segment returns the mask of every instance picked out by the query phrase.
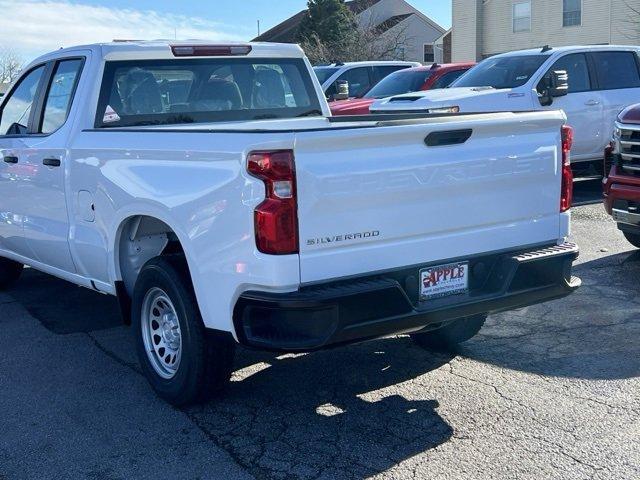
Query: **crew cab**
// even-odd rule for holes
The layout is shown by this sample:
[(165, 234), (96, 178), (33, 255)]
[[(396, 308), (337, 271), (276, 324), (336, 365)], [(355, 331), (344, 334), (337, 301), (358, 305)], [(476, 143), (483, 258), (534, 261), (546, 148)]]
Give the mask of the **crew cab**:
[(332, 115), (364, 115), (369, 114), (369, 107), (375, 100), (406, 93), (447, 87), (460, 76), (475, 64), (471, 63), (439, 64), (435, 63), (428, 67), (419, 67), (404, 69), (392, 73), (383, 79), (369, 91), (360, 97), (331, 102), (330, 107)]
[(612, 147), (606, 151), (607, 164), (604, 170), (608, 173), (603, 180), (604, 192), (604, 204), (607, 212), (611, 215), (626, 238), (634, 246), (640, 249), (640, 103), (629, 107), (620, 113), (616, 122)]
[(360, 61), (339, 63), (323, 66), (315, 66), (314, 71), (320, 82), (327, 98), (330, 102), (341, 98), (340, 88), (346, 88), (345, 97), (358, 97), (363, 95), (380, 81), (390, 74), (399, 70), (421, 66), (419, 62), (395, 61)]
[(414, 115), (332, 117), (320, 85), (301, 49), (295, 45), (122, 42), (73, 47), (48, 54), (30, 63), (0, 105), (0, 287), (15, 283), (25, 265), (118, 299), (125, 323), (130, 323), (141, 367), (154, 390), (170, 403), (181, 405), (209, 398), (230, 380), (235, 344), (277, 351), (307, 351), (406, 332), (421, 346), (446, 348), (477, 334), (488, 314), (565, 296), (581, 284), (570, 273), (578, 248), (568, 242), (572, 182), (568, 159), (572, 133), (561, 111), (442, 116)]
[(568, 47), (534, 49), (512, 52), (494, 56), (484, 60), (453, 83), (448, 89), (396, 96), (375, 102), (371, 107), (371, 112), (386, 113), (403, 111), (414, 112), (468, 112), (519, 111), (563, 109), (575, 133), (571, 162), (597, 162), (602, 165), (602, 154), (612, 135), (614, 122), (618, 113), (640, 96), (640, 48), (631, 46), (575, 46)]

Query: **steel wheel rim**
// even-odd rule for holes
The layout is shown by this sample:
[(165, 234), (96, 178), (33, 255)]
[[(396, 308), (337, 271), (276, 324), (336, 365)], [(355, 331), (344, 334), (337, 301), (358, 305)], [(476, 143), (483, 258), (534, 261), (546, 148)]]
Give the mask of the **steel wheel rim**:
[(182, 349), (182, 338), (179, 320), (174, 306), (168, 295), (161, 289), (156, 287), (149, 290), (144, 297), (141, 315), (141, 326), (144, 345), (147, 356), (156, 373), (164, 379), (170, 379), (175, 376), (180, 365)]

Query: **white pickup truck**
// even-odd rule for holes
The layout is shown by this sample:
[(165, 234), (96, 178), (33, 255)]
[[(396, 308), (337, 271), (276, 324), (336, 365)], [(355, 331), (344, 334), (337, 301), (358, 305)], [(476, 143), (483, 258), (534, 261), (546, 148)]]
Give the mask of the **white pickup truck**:
[(592, 45), (588, 46), (573, 46), (516, 51), (494, 56), (484, 60), (458, 79), (449, 88), (402, 95), (376, 101), (370, 108), (371, 112), (382, 113), (415, 112), (475, 112), (543, 110), (562, 109), (567, 116), (569, 125), (573, 127), (575, 134), (571, 155), (573, 163), (597, 161), (598, 168), (602, 165), (603, 153), (613, 134), (615, 121), (619, 113), (627, 106), (640, 98), (640, 47), (631, 46)]
[(308, 61), (298, 46), (268, 44), (216, 45), (127, 41), (58, 50), (31, 63), (0, 104), (0, 284), (7, 288), (27, 265), (90, 289), (118, 297), (125, 322), (131, 322), (142, 367), (156, 393), (174, 405), (207, 399), (230, 379), (235, 344), (281, 351), (306, 351), (398, 333), (410, 333), (419, 345), (430, 347), (453, 345), (477, 334), (487, 314), (566, 296), (581, 284), (570, 273), (578, 248), (566, 242), (570, 221), (571, 181), (568, 160), (571, 136), (562, 111), (474, 115), (343, 117), (331, 118), (324, 95)]

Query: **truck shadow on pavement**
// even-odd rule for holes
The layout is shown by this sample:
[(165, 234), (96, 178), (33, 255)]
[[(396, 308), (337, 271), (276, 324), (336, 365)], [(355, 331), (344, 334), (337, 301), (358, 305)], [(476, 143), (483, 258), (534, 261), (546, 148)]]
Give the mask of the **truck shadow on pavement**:
[(439, 406), (428, 386), (419, 389), (421, 399), (406, 398), (399, 393), (402, 382), (420, 382), (420, 377), (440, 368), (452, 359), (450, 355), (431, 354), (420, 349), (407, 338), (390, 338), (339, 349), (309, 354), (276, 356), (242, 349), (239, 353), (236, 372), (231, 385), (224, 397), (206, 405), (185, 410), (191, 419), (220, 445), (230, 452), (238, 462), (259, 478), (366, 478), (389, 469), (403, 461), (447, 442), (453, 434), (453, 428), (436, 412)]
[(26, 268), (23, 273), (18, 283), (7, 292), (14, 298), (35, 318), (39, 320), (44, 327), (57, 334), (83, 333), (117, 327), (123, 325), (117, 301), (114, 297), (101, 294), (45, 274), (30, 268)]
[(460, 346), (457, 353), (473, 359), (511, 369), (551, 376), (592, 379), (622, 379), (640, 377), (640, 283), (640, 250), (605, 257), (578, 265), (573, 273), (583, 279), (583, 287), (567, 298), (490, 317), (478, 337)]

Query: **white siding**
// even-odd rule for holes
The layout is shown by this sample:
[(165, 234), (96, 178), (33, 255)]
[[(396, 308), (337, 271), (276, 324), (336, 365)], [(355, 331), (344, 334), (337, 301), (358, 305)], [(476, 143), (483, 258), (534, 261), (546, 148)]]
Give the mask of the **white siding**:
[(481, 11), (476, 20), (475, 33), (469, 25), (477, 0), (453, 0), (453, 60), (470, 60), (474, 33), (478, 36), (476, 59), (503, 52), (547, 45), (555, 46), (589, 44), (640, 44), (640, 27), (629, 20), (634, 18), (628, 4), (636, 6), (640, 11), (640, 0), (583, 0), (581, 26), (563, 27), (562, 0), (531, 0), (532, 16), (530, 32), (513, 33), (512, 22), (512, 5), (520, 0), (481, 0)]
[(482, 0), (453, 0), (452, 5), (452, 61), (456, 62), (475, 61), (479, 55), (479, 38), (483, 27), (479, 21)]
[(435, 43), (437, 39), (441, 36), (441, 31), (435, 28), (416, 15), (412, 15), (388, 31), (385, 35), (398, 35), (398, 32), (406, 38), (405, 53), (403, 60), (410, 61), (424, 62), (424, 43)]

